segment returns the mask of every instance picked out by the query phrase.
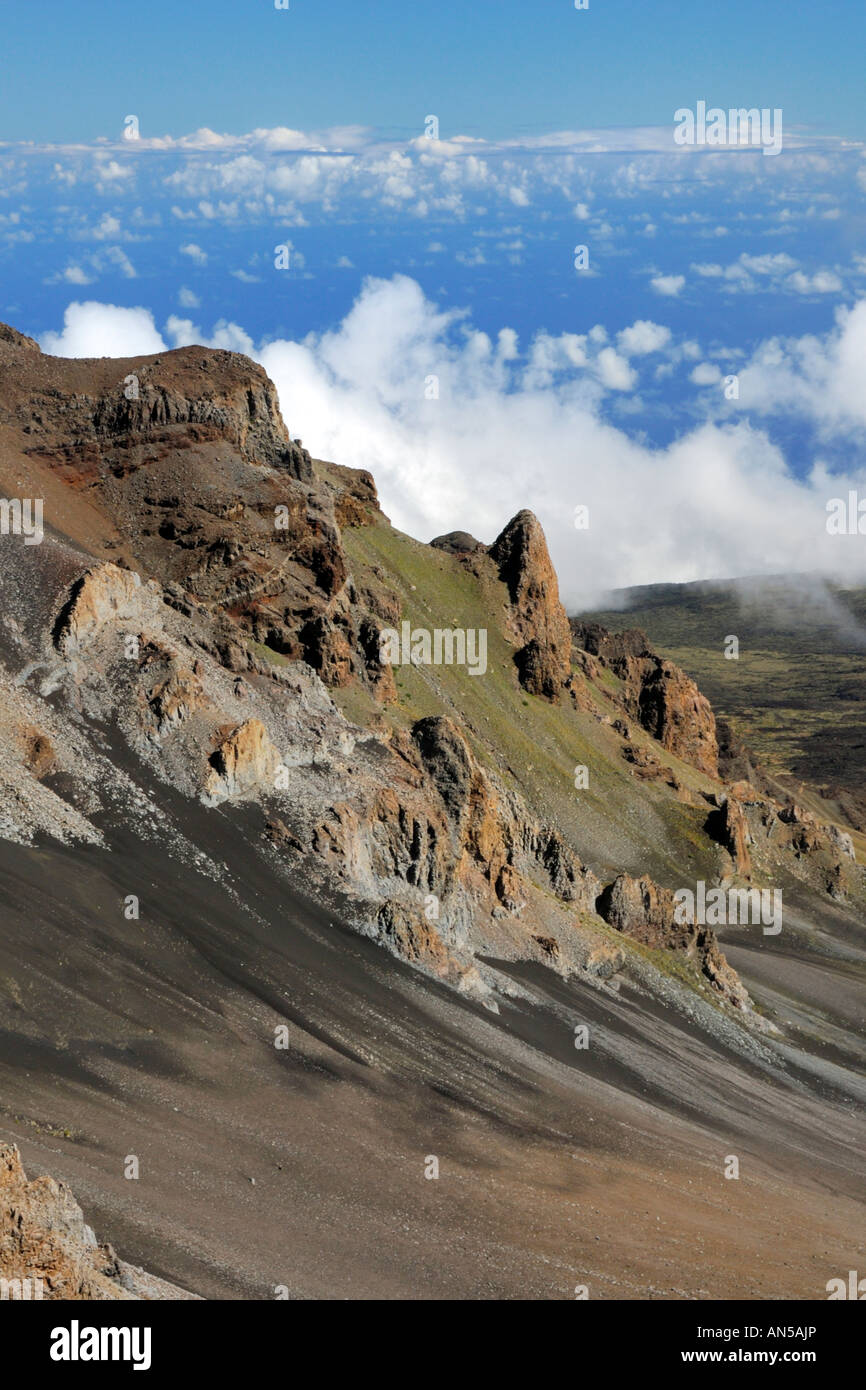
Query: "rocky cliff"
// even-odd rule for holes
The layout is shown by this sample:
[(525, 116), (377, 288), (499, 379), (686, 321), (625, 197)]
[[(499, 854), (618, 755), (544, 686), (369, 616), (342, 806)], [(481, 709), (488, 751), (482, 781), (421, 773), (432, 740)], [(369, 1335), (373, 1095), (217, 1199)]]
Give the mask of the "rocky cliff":
[(28, 1181), (16, 1146), (0, 1143), (0, 1279), (6, 1300), (139, 1300), (192, 1299), (196, 1296), (121, 1260), (109, 1243), (99, 1243), (68, 1186), (47, 1176)]
[(595, 656), (603, 667), (611, 670), (622, 683), (621, 700), (624, 709), (664, 748), (712, 777), (719, 776), (719, 753), (715, 719), (708, 700), (702, 695), (693, 681), (674, 663), (663, 659), (652, 651), (644, 634), (636, 629), (619, 635), (610, 633), (597, 624), (574, 621), (571, 632), (577, 646)]

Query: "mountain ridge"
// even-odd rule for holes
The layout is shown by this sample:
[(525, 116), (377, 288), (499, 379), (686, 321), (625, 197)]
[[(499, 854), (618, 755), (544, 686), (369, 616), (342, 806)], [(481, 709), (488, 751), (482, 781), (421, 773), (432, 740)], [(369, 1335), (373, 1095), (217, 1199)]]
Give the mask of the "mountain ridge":
[[(826, 1085), (823, 1049), (833, 1048), (834, 1085), (845, 1087), (852, 1046), (834, 1025), (813, 1055), (808, 1007), (792, 1033), (775, 996), (740, 979), (734, 961), (749, 956), (710, 925), (676, 921), (673, 890), (700, 880), (722, 891), (780, 883), (794, 898), (797, 941), (812, 929), (819, 957), (857, 965), (851, 925), (866, 898), (864, 875), (843, 829), (743, 778), (722, 781), (714, 712), (689, 676), (641, 637), (629, 643), (568, 622), (538, 519), (521, 510), (489, 546), (456, 533), (427, 545), (395, 532), (380, 509), (372, 475), (315, 459), (287, 434), (271, 382), (241, 355), (191, 347), (146, 358), (68, 362), (45, 357), (12, 329), (0, 331), (0, 490), (45, 500), (43, 544), (26, 548), (14, 534), (0, 538), (4, 609), (0, 630), (0, 740), (4, 749), (0, 836), (22, 847), (67, 846), (79, 856), (83, 874), (94, 855), (122, 851), (136, 913), (152, 912), (134, 844), (161, 846), (168, 875), (205, 873), (251, 930), (244, 885), (252, 858), (273, 921), (289, 884), (493, 1018), (537, 996), (520, 971), (539, 968), (610, 1003), (631, 991), (693, 1021), (706, 1037), (772, 1069), (793, 1044), (809, 1085)], [(383, 661), (382, 633), (405, 622), (412, 631), (485, 632), (486, 671), (474, 677), (458, 661)], [(9, 998), (20, 1047), (39, 1025), (18, 982)], [(223, 835), (228, 824), (238, 829), (237, 851)]]

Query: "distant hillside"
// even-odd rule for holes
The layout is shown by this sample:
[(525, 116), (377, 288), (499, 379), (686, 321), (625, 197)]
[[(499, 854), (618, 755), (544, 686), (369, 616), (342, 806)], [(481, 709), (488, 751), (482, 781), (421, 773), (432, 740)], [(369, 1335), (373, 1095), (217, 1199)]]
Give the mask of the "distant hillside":
[[(654, 646), (686, 669), (734, 731), (783, 782), (804, 782), (837, 799), (847, 819), (866, 829), (866, 731), (863, 712), (866, 699), (866, 590), (837, 588), (809, 575), (721, 582), (644, 586), (621, 591), (622, 607), (578, 615), (598, 621), (617, 633), (636, 626), (644, 630)], [(739, 639), (739, 659), (725, 658), (726, 639), (733, 634)]]

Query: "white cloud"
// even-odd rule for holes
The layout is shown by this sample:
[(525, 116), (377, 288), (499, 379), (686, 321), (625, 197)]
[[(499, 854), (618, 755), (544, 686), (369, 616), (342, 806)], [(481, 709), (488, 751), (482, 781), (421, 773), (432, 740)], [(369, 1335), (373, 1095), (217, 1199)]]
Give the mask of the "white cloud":
[(828, 434), (866, 427), (866, 299), (861, 299), (850, 309), (838, 309), (835, 318), (835, 328), (823, 338), (808, 334), (799, 338), (773, 338), (762, 343), (739, 373), (740, 406), (766, 415), (783, 414), (809, 418)]
[(191, 321), (172, 315), (166, 321), (166, 333), (173, 347), (199, 345), (242, 353), (249, 356), (254, 356), (254, 344), (250, 336), (238, 324), (220, 319), (209, 336)]
[(764, 292), (769, 288), (807, 294), (835, 293), (843, 290), (842, 282), (834, 272), (822, 269), (810, 275), (797, 268), (799, 263), (787, 253), (764, 254), (759, 256), (742, 253), (736, 261), (726, 266), (716, 263), (694, 263), (691, 269), (703, 278), (721, 280), (725, 289), (732, 292)]
[(638, 320), (617, 335), (617, 345), (624, 356), (639, 356), (657, 352), (667, 345), (671, 337), (671, 332), (668, 327), (657, 324), (650, 320)]
[[(866, 571), (866, 561), (826, 535), (826, 500), (845, 491), (847, 479), (830, 479), (818, 470), (807, 481), (797, 481), (771, 438), (746, 422), (703, 425), (664, 449), (651, 449), (600, 418), (597, 373), (615, 378), (628, 365), (620, 356), (593, 359), (593, 335), (539, 335), (520, 358), (507, 360), (483, 335), (473, 334), (463, 318), (437, 312), (414, 282), (398, 277), (389, 282), (367, 281), (351, 313), (337, 330), (296, 343), (273, 343), (259, 357), (276, 382), (287, 420), (317, 455), (373, 471), (387, 512), (398, 526), (423, 539), (460, 526), (489, 541), (512, 514), (525, 505), (536, 511), (546, 529), (565, 598), (575, 607), (608, 588), (642, 583), (801, 570), (804, 562), (828, 572)], [(844, 356), (859, 371), (861, 410), (866, 411), (865, 351), (855, 352), (861, 333), (866, 347), (866, 300), (860, 325), (848, 325), (851, 341), (832, 355), (837, 371)], [(590, 506), (590, 530), (576, 533), (569, 520), (578, 503)], [(440, 377), (440, 400), (424, 400), (423, 380), (432, 371)], [(527, 459), (543, 460), (543, 466), (527, 468)]]
[[(478, 212), (477, 196), (483, 193), (486, 208), (540, 206), (586, 221), (598, 207), (598, 234), (620, 232), (612, 204), (604, 201), (653, 196), (664, 183), (664, 198), (688, 204), (712, 189), (722, 194), (721, 205), (734, 207), (756, 193), (766, 209), (761, 216), (780, 233), (784, 223), (811, 216), (815, 221), (845, 214), (853, 149), (841, 139), (821, 136), (817, 154), (815, 133), (786, 132), (784, 179), (771, 160), (759, 168), (736, 149), (674, 149), (669, 125), (655, 128), (566, 130), (495, 142), (457, 134), (438, 141), (420, 135), (401, 141), (381, 137), (361, 125), (306, 131), (280, 126), (235, 135), (204, 128), (181, 137), (157, 136), (75, 145), (5, 145), (21, 168), (42, 159), (47, 180), (73, 189), (87, 183), (108, 194), (125, 194), (140, 183), (152, 208), (162, 196), (173, 217), (237, 222), (251, 215), (281, 217), (289, 226), (302, 217), (300, 204), (316, 204), (330, 216), (341, 202), (361, 199), (417, 217), (449, 216), (461, 220)], [(734, 229), (718, 224), (709, 212), (677, 213), (669, 203), (660, 216), (699, 224), (698, 234), (716, 240)], [(644, 211), (640, 238), (651, 236), (658, 218)], [(815, 179), (834, 179), (832, 190), (814, 191)]]
[(122, 357), (153, 354), (163, 350), (166, 345), (156, 329), (151, 311), (142, 307), (128, 308), (92, 301), (71, 303), (65, 311), (63, 331), (44, 333), (40, 339), (42, 350), (49, 354), (76, 358), (89, 357)]
[(170, 315), (166, 323), (166, 333), (173, 348), (188, 346), (202, 343), (203, 336), (200, 328), (195, 325), (191, 319), (184, 319), (175, 315)]
[(800, 271), (794, 272), (786, 282), (790, 287), (799, 293), (807, 294), (820, 293), (832, 293), (841, 291), (843, 287), (840, 278), (834, 273), (823, 269), (810, 276)]
[(129, 165), (120, 163), (115, 159), (110, 159), (106, 161), (97, 158), (94, 171), (99, 184), (106, 184), (121, 183), (134, 177), (134, 169)]
[(685, 284), (685, 277), (681, 275), (655, 275), (650, 282), (652, 287), (658, 294), (669, 297), (677, 297)]
[(603, 384), (610, 389), (624, 391), (632, 389), (636, 382), (637, 376), (624, 357), (621, 356), (610, 346), (604, 348), (599, 352), (597, 360), (599, 376)]
[(196, 264), (202, 266), (207, 265), (208, 256), (198, 244), (192, 242), (180, 247), (180, 253), (187, 256)]
[(105, 212), (96, 227), (92, 229), (89, 234), (94, 240), (111, 240), (120, 238), (122, 234), (121, 225), (118, 218)]
[(126, 278), (136, 278), (137, 273), (130, 259), (120, 247), (114, 246), (107, 248), (105, 254), (105, 259), (109, 262), (117, 267)]
[(762, 276), (774, 277), (791, 271), (798, 263), (786, 253), (765, 254), (758, 256), (742, 253), (739, 259), (739, 264), (747, 271)]
[(696, 366), (690, 374), (690, 380), (695, 384), (701, 386), (709, 386), (718, 384), (722, 378), (721, 372), (716, 364), (703, 362)]
[(182, 308), (196, 308), (200, 306), (200, 299), (192, 290), (184, 286), (179, 289), (178, 296), (178, 300)]
[(303, 132), (283, 127), (277, 127), (270, 129), (258, 129), (253, 132), (253, 137), (257, 138), (262, 147), (270, 151), (292, 151), (310, 148), (310, 137)]
[(89, 276), (78, 264), (71, 264), (65, 268), (62, 274), (62, 279), (71, 284), (84, 285), (93, 283), (93, 277)]
[[(832, 574), (864, 575), (866, 556), (826, 532), (826, 502), (853, 487), (866, 488), (866, 471), (852, 462), (846, 474), (831, 476), (818, 461), (807, 480), (796, 480), (769, 434), (740, 416), (735, 424), (707, 422), (664, 448), (652, 448), (606, 420), (604, 401), (634, 402), (622, 394), (634, 372), (622, 355), (605, 343), (601, 326), (587, 334), (537, 335), (522, 353), (511, 328), (492, 337), (475, 329), (464, 311), (438, 309), (412, 280), (398, 275), (389, 281), (367, 280), (349, 314), (330, 332), (267, 344), (256, 354), (276, 384), (287, 424), (317, 455), (373, 472), (385, 509), (397, 526), (422, 539), (460, 526), (489, 541), (520, 507), (530, 506), (544, 524), (566, 602), (576, 607), (612, 588), (633, 584), (802, 570), (803, 565)], [(830, 425), (866, 425), (866, 299), (822, 337), (769, 341), (740, 372), (740, 404), (790, 414), (790, 407)], [(76, 355), (122, 355), (161, 351), (163, 344), (149, 311), (96, 304), (69, 305), (62, 333), (45, 335), (43, 347)], [(254, 346), (241, 326), (221, 321), (208, 336), (187, 319), (171, 318), (165, 332), (172, 341), (211, 343), (254, 354)], [(589, 507), (590, 529), (576, 533), (570, 519), (578, 503)], [(426, 400), (425, 381), (431, 373), (440, 378), (439, 400)]]

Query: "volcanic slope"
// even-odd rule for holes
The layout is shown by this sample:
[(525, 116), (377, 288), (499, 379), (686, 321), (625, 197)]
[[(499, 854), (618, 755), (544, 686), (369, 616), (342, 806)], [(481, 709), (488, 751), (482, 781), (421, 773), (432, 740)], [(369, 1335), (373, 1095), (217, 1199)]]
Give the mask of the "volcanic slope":
[[(193, 348), (144, 359), (69, 362), (47, 357), (13, 329), (0, 330), (0, 492), (45, 501), (45, 539), (0, 536), (0, 886), (4, 924), (0, 940), (0, 1138), (17, 1142), (27, 1167), (68, 1181), (90, 1220), (130, 1261), (203, 1297), (540, 1297), (682, 1297), (813, 1298), (852, 1263), (862, 1222), (862, 871), (846, 827), (741, 779), (725, 783), (713, 711), (683, 671), (650, 651), (623, 650), (568, 627), (540, 526), (521, 510), (489, 547), (460, 532), (422, 545), (389, 527), (369, 475), (315, 460), (289, 436), (263, 371), (240, 355)], [(671, 893), (695, 883), (783, 889), (783, 931), (678, 924)], [(486, 666), (383, 662), (382, 633), (486, 632)], [(729, 1155), (740, 1159), (740, 1179), (724, 1178)]]

